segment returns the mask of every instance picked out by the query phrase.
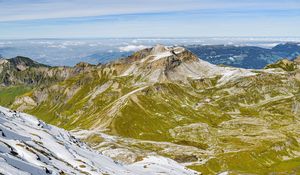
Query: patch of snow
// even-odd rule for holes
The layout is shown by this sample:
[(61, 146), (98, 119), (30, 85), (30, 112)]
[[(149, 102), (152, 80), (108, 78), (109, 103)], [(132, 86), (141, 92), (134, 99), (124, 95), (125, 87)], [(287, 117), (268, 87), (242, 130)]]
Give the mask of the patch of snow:
[[(262, 43), (256, 44), (256, 46), (264, 48), (270, 49), (280, 44), (282, 44), (277, 42), (275, 43)], [(247, 45), (252, 46), (251, 44), (247, 44)]]
[(236, 60), (232, 57), (227, 58), (232, 61), (234, 61)]
[[(140, 167), (144, 167), (144, 169), (141, 169), (141, 173), (146, 174), (151, 174), (151, 171), (148, 170), (153, 169), (161, 170), (161, 172), (157, 174), (181, 175), (187, 174), (186, 173), (187, 169), (184, 167), (183, 166), (181, 167), (176, 166), (178, 163), (173, 160), (161, 157), (154, 156), (150, 156), (141, 161), (131, 165), (128, 166), (135, 169), (140, 169)], [(157, 162), (155, 163), (152, 162)]]
[(218, 84), (220, 85), (225, 84), (230, 81), (237, 79), (241, 77), (244, 77), (253, 76), (257, 74), (251, 71), (251, 70), (235, 68), (224, 68), (224, 70), (222, 74), (222, 78), (218, 80)]
[(229, 175), (229, 172), (223, 172), (221, 173), (217, 175)]
[(166, 51), (164, 52), (158, 53), (152, 56), (155, 58), (150, 61), (153, 62), (159, 60), (159, 59), (167, 57), (172, 56), (172, 53), (170, 51)]
[(14, 167), (8, 164), (5, 159), (4, 159), (0, 157), (0, 174), (11, 175), (30, 175), (30, 173), (26, 172), (25, 172)]
[(154, 58), (151, 60), (151, 62), (156, 61), (163, 58), (168, 57), (173, 55), (173, 53), (177, 54), (181, 53), (186, 50), (182, 47), (168, 47), (160, 45), (158, 45), (154, 47), (151, 52), (151, 56)]

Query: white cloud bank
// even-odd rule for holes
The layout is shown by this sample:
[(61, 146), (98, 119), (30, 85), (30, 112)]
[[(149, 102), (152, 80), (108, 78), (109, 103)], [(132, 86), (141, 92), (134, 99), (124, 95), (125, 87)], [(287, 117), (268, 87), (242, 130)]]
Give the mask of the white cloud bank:
[(139, 45), (126, 45), (128, 46), (120, 47), (119, 46), (119, 50), (122, 52), (125, 52), (136, 51), (150, 47), (151, 46)]

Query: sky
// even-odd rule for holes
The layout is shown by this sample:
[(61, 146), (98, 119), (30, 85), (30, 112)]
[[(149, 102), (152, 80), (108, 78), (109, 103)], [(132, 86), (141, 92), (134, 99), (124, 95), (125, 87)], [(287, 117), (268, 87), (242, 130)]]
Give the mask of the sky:
[(0, 39), (48, 38), (112, 38), (125, 37), (204, 37), (229, 36), (233, 37), (248, 36), (300, 36), (300, 0), (0, 0)]

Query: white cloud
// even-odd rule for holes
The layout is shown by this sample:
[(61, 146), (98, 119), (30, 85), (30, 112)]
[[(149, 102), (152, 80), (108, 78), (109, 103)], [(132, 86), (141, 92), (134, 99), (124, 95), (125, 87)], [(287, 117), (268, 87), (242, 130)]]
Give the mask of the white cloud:
[(0, 21), (12, 21), (25, 20), (48, 19), (61, 18), (84, 17), (100, 16), (111, 15), (117, 15), (138, 13), (161, 12), (175, 11), (195, 9), (188, 3), (184, 3), (183, 1), (177, 0), (174, 3), (170, 0), (161, 1), (157, 0), (148, 1), (130, 0), (123, 1), (123, 0), (100, 1), (98, 0), (87, 0), (83, 1), (77, 0), (50, 0), (48, 1), (32, 1), (30, 2), (0, 1)]
[(37, 1), (29, 0), (23, 1), (9, 0), (0, 1), (0, 21), (12, 21), (25, 20), (46, 19), (61, 18), (84, 17), (112, 15), (132, 14), (137, 13), (175, 12), (178, 12), (187, 10), (228, 9), (299, 9), (300, 2), (293, 0), (289, 0), (284, 2), (280, 1), (273, 1), (267, 0), (262, 2), (257, 0), (251, 1), (219, 0), (153, 0), (149, 1), (139, 0), (106, 0), (84, 0), (86, 1), (78, 0), (35, 0)]
[(51, 48), (58, 48), (63, 49), (68, 48), (64, 45), (50, 45), (46, 47)]
[(126, 45), (128, 46), (120, 47), (119, 48), (119, 49), (121, 52), (125, 52), (136, 51), (147, 48), (150, 46), (140, 45)]
[(76, 46), (85, 45), (86, 43), (85, 42), (77, 41), (66, 41), (62, 43), (62, 45), (67, 46)]

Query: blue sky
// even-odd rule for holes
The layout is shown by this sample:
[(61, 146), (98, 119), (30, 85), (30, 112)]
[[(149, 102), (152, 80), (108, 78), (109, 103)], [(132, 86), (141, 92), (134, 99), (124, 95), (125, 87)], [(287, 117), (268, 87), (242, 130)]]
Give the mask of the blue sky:
[(300, 0), (145, 0), (35, 0), (0, 0), (0, 38), (4, 39), (33, 38), (67, 38), (138, 37), (200, 37), (223, 36), (300, 36)]

